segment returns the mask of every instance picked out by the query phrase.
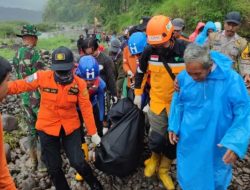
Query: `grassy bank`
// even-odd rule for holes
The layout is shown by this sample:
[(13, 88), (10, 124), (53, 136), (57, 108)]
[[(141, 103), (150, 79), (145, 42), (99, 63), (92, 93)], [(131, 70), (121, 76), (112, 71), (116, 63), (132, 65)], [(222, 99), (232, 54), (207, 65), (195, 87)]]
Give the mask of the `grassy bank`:
[(13, 58), (15, 54), (15, 51), (11, 49), (7, 48), (5, 49), (0, 49), (0, 56), (1, 56), (9, 60)]
[(51, 50), (55, 49), (60, 46), (72, 47), (71, 46), (73, 45), (71, 41), (72, 40), (61, 35), (57, 36), (51, 38), (45, 39), (40, 39), (37, 45), (38, 48), (41, 49)]
[[(65, 37), (61, 35), (53, 37), (46, 39), (39, 39), (37, 46), (38, 49), (43, 49), (51, 51), (55, 49), (60, 46), (63, 46), (70, 47), (70, 48), (75, 46), (75, 43), (72, 42), (71, 39)], [(15, 50), (14, 50), (10, 48), (2, 48), (4, 49), (0, 49), (0, 56), (2, 56), (6, 58), (7, 59), (12, 59), (15, 54)], [(0, 39), (0, 43), (4, 42), (4, 43), (8, 44), (9, 47), (13, 45), (14, 41), (15, 40), (9, 39)]]
[(15, 34), (19, 32), (19, 31), (22, 26), (22, 25), (27, 24), (27, 22), (21, 21), (10, 21), (8, 22), (0, 22), (0, 29), (1, 27), (0, 34), (0, 38), (6, 38), (10, 36), (14, 36)]

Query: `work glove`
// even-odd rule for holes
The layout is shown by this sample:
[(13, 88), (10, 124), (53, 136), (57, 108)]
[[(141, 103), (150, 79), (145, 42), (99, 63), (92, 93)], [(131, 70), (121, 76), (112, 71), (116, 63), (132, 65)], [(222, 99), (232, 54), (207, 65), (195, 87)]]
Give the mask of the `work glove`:
[(95, 133), (95, 134), (91, 136), (91, 141), (97, 146), (99, 146), (100, 145), (101, 139), (97, 133)]
[(102, 129), (103, 135), (105, 135), (107, 133), (109, 129), (107, 128), (109, 127), (103, 127), (103, 131)]
[(140, 95), (136, 95), (134, 99), (134, 104), (140, 109), (141, 109), (141, 105), (142, 97)]
[(95, 155), (96, 157), (95, 153), (96, 149), (95, 151), (97, 144), (96, 146), (96, 142), (94, 142), (93, 137), (96, 137), (97, 135), (97, 138), (100, 138), (97, 133), (91, 137), (91, 141), (93, 141), (89, 144), (88, 149), (89, 149), (88, 152), (88, 161), (93, 162), (95, 162), (95, 158), (96, 160)]
[(102, 123), (103, 123), (103, 130), (102, 131), (104, 136), (108, 131), (109, 129), (108, 126), (109, 126), (108, 122), (104, 120)]
[(129, 78), (133, 78), (134, 76), (133, 72), (130, 70), (129, 71), (128, 69), (127, 74)]
[(111, 99), (112, 103), (115, 104), (117, 103), (118, 99), (118, 97), (116, 96), (112, 96)]
[(95, 151), (93, 148), (91, 151), (90, 149), (88, 156), (89, 156), (88, 159), (90, 161), (95, 162), (96, 157), (95, 152)]
[(144, 114), (145, 113), (148, 113), (150, 106), (149, 108), (149, 104), (147, 104), (143, 109)]

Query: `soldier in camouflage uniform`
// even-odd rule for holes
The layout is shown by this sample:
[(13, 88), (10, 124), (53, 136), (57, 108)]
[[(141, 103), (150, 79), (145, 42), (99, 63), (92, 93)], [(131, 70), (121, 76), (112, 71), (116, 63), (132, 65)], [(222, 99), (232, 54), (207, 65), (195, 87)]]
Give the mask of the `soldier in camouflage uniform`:
[[(38, 37), (41, 34), (37, 30), (35, 26), (31, 25), (24, 25), (21, 31), (21, 34), (17, 35), (17, 36), (22, 38), (23, 46), (19, 48), (14, 58), (13, 59), (13, 63), (16, 70), (17, 76), (18, 79), (22, 79), (36, 72), (37, 70), (44, 69), (44, 65), (42, 61), (40, 52), (35, 47), (37, 43)], [(35, 123), (37, 119), (37, 113), (39, 108), (40, 100), (40, 95), (38, 91), (32, 91), (34, 92), (29, 92), (21, 94), (22, 103), (25, 111), (27, 115), (26, 120), (28, 127), (28, 135), (30, 151), (30, 156), (32, 167), (35, 171), (36, 167), (40, 171), (47, 170), (44, 164), (41, 160), (41, 152), (40, 145), (37, 134), (36, 135)]]
[(51, 66), (52, 62), (51, 55), (52, 57), (52, 52), (48, 50), (42, 49), (41, 48), (39, 52), (40, 54), (40, 60), (41, 58), (40, 62), (43, 63), (43, 69), (45, 70), (49, 70)]
[(244, 78), (247, 86), (249, 86), (250, 84), (250, 60), (245, 57), (244, 58), (241, 56), (243, 52), (247, 47), (247, 41), (246, 39), (241, 37), (236, 33), (240, 27), (241, 19), (240, 13), (238, 12), (233, 11), (233, 12), (228, 13), (225, 18), (224, 25), (224, 30), (220, 32), (210, 34), (208, 42), (211, 49), (219, 51), (231, 57), (234, 62), (234, 67), (238, 73), (239, 72)]

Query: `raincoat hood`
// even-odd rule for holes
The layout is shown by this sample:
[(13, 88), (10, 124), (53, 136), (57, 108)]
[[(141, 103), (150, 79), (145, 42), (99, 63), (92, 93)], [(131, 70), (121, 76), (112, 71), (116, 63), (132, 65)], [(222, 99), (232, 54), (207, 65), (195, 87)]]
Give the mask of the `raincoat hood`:
[(204, 44), (206, 41), (208, 37), (208, 33), (207, 33), (209, 29), (212, 29), (214, 33), (215, 31), (216, 33), (216, 27), (214, 23), (210, 21), (208, 21), (205, 26), (203, 30), (197, 37), (195, 41), (196, 43), (200, 45), (204, 45)]
[(205, 26), (205, 23), (201, 22), (199, 22), (196, 27), (195, 31), (198, 35), (198, 31), (201, 30), (199, 29)]
[(233, 62), (230, 57), (227, 56), (219, 52), (215, 51), (211, 50), (213, 51), (210, 51), (210, 57), (213, 62), (216, 66), (215, 70), (210, 73), (207, 77), (207, 79), (224, 79), (229, 72), (232, 68)]
[(189, 36), (189, 40), (193, 42), (198, 35), (199, 34), (199, 30), (200, 28), (205, 26), (205, 23), (201, 22), (199, 22), (196, 27), (195, 31)]

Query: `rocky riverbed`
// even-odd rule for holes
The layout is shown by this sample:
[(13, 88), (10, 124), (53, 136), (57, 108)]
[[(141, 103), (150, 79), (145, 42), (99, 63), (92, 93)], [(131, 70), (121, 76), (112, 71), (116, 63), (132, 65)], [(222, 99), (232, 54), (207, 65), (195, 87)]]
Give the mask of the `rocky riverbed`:
[[(22, 118), (25, 117), (21, 107), (21, 102), (19, 96), (8, 96), (2, 104), (0, 104), (0, 111), (2, 112), (5, 124), (4, 129), (6, 138), (9, 144), (5, 144), (10, 172), (19, 190), (50, 190), (55, 189), (52, 184), (47, 173), (41, 173), (37, 171), (32, 171), (30, 165), (28, 153), (28, 148), (26, 135), (26, 128)], [(114, 176), (110, 176), (96, 169), (92, 166), (95, 174), (103, 185), (105, 190), (157, 190), (164, 189), (160, 181), (155, 177), (150, 179), (146, 179), (143, 174), (143, 162), (149, 155), (149, 151), (146, 145), (141, 164), (134, 174), (124, 178), (119, 178)], [(234, 167), (234, 171), (232, 183), (229, 189), (232, 190), (250, 190), (250, 148), (245, 159), (237, 161)], [(89, 189), (85, 182), (77, 182), (74, 177), (75, 177), (76, 171), (70, 167), (68, 161), (62, 151), (63, 164), (63, 168), (66, 174), (66, 177), (72, 189), (73, 190), (80, 190)], [(175, 177), (176, 173), (175, 165), (173, 164), (171, 171), (171, 175), (174, 179), (176, 183)], [(145, 146), (147, 143), (147, 138), (145, 138)], [(177, 189), (180, 189), (177, 184), (176, 182)]]

